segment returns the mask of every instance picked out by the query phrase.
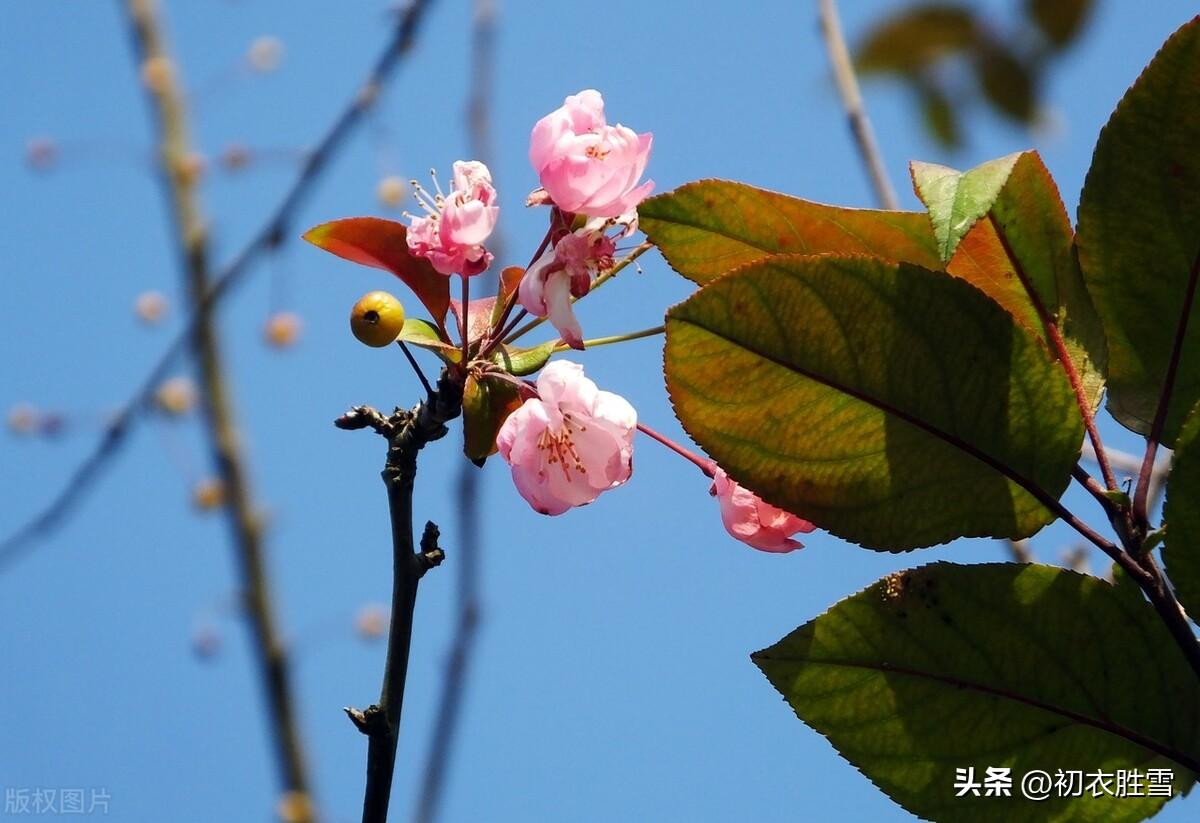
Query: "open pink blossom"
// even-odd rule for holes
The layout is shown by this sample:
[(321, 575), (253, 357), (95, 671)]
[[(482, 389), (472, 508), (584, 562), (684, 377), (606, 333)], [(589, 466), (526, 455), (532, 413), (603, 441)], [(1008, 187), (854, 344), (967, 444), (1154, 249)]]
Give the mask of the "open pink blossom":
[(730, 535), (752, 547), (763, 551), (780, 553), (802, 548), (802, 544), (790, 536), (798, 532), (807, 533), (816, 529), (813, 524), (765, 502), (752, 492), (730, 479), (726, 473), (718, 467), (715, 472), (710, 493), (718, 498), (723, 523)]
[(537, 379), (538, 398), (532, 398), (507, 417), (498, 434), (497, 444), (501, 457), (510, 464), (517, 491), (539, 514), (556, 515), (594, 501), (601, 493), (625, 483), (631, 475), (633, 434), (636, 427), (636, 412), (626, 400), (616, 394), (599, 390), (593, 381), (585, 377), (581, 365), (565, 360), (554, 360), (544, 368)]
[(586, 90), (564, 99), (563, 106), (539, 120), (531, 132), (530, 160), (549, 199), (563, 211), (595, 217), (615, 217), (635, 209), (653, 190), (653, 180), (638, 185), (647, 163), (653, 140), (651, 133), (637, 134), (623, 125), (610, 126), (606, 124), (603, 100), (598, 91)]
[(542, 317), (548, 317), (564, 341), (573, 348), (583, 349), (581, 328), (572, 308), (572, 298), (578, 298), (588, 293), (594, 275), (612, 267), (616, 242), (604, 232), (614, 221), (601, 218), (590, 222), (582, 228), (564, 235), (534, 263), (522, 279), (518, 294), (520, 302), (530, 313)]
[(448, 196), (438, 194), (432, 198), (419, 186), (415, 191), (418, 199), (428, 214), (414, 218), (407, 235), (407, 243), (412, 252), (429, 260), (436, 270), (447, 275), (458, 273), (471, 276), (481, 273), (489, 267), (493, 258), (483, 245), (495, 228), (499, 212), (489, 170), (478, 161), (459, 161), (454, 163), (453, 188)]

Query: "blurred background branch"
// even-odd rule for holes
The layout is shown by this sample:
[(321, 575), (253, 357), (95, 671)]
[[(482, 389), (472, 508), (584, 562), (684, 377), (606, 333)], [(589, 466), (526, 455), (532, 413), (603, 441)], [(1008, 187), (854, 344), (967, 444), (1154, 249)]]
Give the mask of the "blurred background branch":
[(273, 738), (280, 779), (290, 819), (300, 823), (315, 821), (306, 755), (297, 723), (288, 654), (279, 629), (266, 564), (261, 510), (253, 496), (212, 307), (205, 299), (210, 287), (208, 229), (196, 187), (197, 175), (191, 161), (195, 154), (190, 141), (188, 117), (178, 62), (171, 56), (154, 0), (126, 0), (134, 54), (158, 135), (160, 180), (167, 200), (185, 288), (195, 319), (195, 333), (190, 337), (192, 352), (200, 378), (200, 400), (208, 448), (222, 486), (225, 513), (234, 545), (260, 682), (267, 701), (269, 731)]
[[(454, 560), (456, 575), (455, 629), (447, 658), (427, 755), (422, 769), (414, 819), (419, 823), (430, 823), (437, 819), (453, 753), (471, 670), (471, 660), (482, 615), (479, 590), (480, 555), (486, 536), (479, 507), (483, 481), (482, 470), (466, 460), (460, 460), (456, 498), (458, 502), (458, 540)], [(466, 122), (472, 157), (495, 170), (490, 111), (494, 93), (496, 10), (495, 0), (474, 0), (471, 41), (470, 86), (466, 109)], [(498, 260), (506, 259), (502, 233), (496, 230), (488, 244)], [(496, 273), (494, 268), (479, 278), (483, 283), (482, 294), (493, 294), (496, 287)]]
[(291, 233), (298, 212), (335, 157), (401, 65), (402, 59), (413, 47), (421, 21), (430, 5), (429, 0), (414, 0), (402, 7), (393, 33), (365, 79), (304, 161), (301, 171), (253, 238), (211, 279), (184, 326), (128, 400), (108, 421), (100, 441), (70, 474), (62, 489), (45, 507), (0, 542), (0, 569), (10, 566), (35, 544), (60, 528), (119, 452), (139, 415), (151, 407), (157, 389), (199, 330), (202, 318), (254, 271), (253, 265), (264, 254), (279, 247)]

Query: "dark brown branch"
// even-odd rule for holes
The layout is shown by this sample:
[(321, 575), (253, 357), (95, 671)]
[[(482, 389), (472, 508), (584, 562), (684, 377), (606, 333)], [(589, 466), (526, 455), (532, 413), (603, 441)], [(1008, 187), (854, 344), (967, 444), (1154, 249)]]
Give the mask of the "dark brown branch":
[(218, 303), (252, 271), (252, 265), (265, 253), (279, 246), (290, 232), (298, 211), (347, 139), (396, 72), (404, 56), (411, 51), (420, 24), (432, 0), (413, 0), (402, 11), (393, 34), (364, 81), (307, 158), (300, 172), (275, 209), (245, 247), (215, 276), (181, 332), (169, 345), (127, 402), (109, 423), (99, 443), (71, 474), (61, 491), (38, 513), (0, 542), (0, 567), (11, 565), (39, 540), (47, 537), (62, 526), (124, 444), (138, 416), (151, 405), (156, 388), (170, 372), (176, 360), (190, 348), (204, 314), (214, 311)]
[(414, 548), (412, 500), (419, 450), (448, 433), (445, 423), (461, 413), (461, 386), (442, 376), (436, 393), (409, 411), (398, 410), (387, 418), (369, 407), (357, 407), (334, 423), (341, 428), (372, 428), (388, 440), (388, 453), (382, 477), (387, 488), (392, 535), (393, 588), (386, 661), (379, 702), (364, 710), (344, 709), (355, 726), (369, 738), (362, 823), (385, 823), (387, 816), (393, 779), (413, 627), (413, 618), (419, 580), (430, 567), (440, 564), (444, 556), (437, 544), (437, 527), (428, 522), (419, 546)]
[(821, 29), (839, 93), (846, 112), (853, 137), (881, 207), (890, 210), (899, 209), (898, 200), (887, 174), (860, 92), (852, 61), (844, 39), (834, 0), (819, 0)]
[[(158, 134), (160, 150), (160, 178), (173, 220), (173, 231), (183, 271), (185, 287), (197, 319), (191, 347), (199, 373), (204, 426), (211, 457), (225, 490), (225, 511), (235, 549), (260, 681), (267, 699), (270, 723), (283, 789), (290, 794), (296, 821), (315, 821), (305, 755), (298, 730), (291, 687), (287, 652), (277, 626), (265, 563), (262, 522), (249, 483), (246, 463), (240, 448), (238, 429), (229, 393), (220, 342), (211, 311), (204, 302), (210, 280), (208, 232), (195, 186), (196, 178), (184, 165), (191, 154), (187, 109), (177, 80), (169, 79), (161, 83), (147, 84), (147, 97)], [(126, 6), (139, 67), (152, 60), (173, 66), (153, 0), (128, 0)]]

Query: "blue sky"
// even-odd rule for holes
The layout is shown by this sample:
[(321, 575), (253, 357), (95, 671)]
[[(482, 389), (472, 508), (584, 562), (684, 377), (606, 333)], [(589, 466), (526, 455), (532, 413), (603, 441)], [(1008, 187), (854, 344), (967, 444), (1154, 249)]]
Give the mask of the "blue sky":
[[(485, 467), (484, 623), (459, 746), (448, 777), (443, 820), (693, 821), (830, 819), (911, 820), (793, 716), (746, 657), (892, 569), (944, 558), (970, 562), (1001, 559), (999, 545), (975, 540), (904, 556), (874, 554), (813, 533), (804, 551), (778, 557), (753, 551), (725, 536), (702, 475), (653, 443), (639, 440), (633, 481), (593, 505), (552, 520), (531, 513), (497, 460)], [(25, 561), (0, 575), (0, 786), (106, 788), (111, 820), (270, 820), (276, 796), (275, 774), (242, 624), (216, 617), (223, 643), (215, 659), (197, 660), (190, 643), (196, 625), (231, 599), (235, 571), (222, 519), (192, 512), (186, 477), (204, 469), (204, 452), (191, 424), (146, 424), (67, 524)], [(56, 441), (0, 438), (0, 531), (7, 532), (49, 498), (94, 440), (103, 412), (119, 404), (181, 324), (179, 291), (158, 188), (139, 159), (149, 144), (148, 123), (116, 3), (7, 2), (0, 51), (0, 175), (7, 229), (0, 238), (1, 408), (24, 402), (71, 413), (74, 426)], [(256, 489), (269, 509), (271, 566), (283, 620), (296, 651), (295, 679), (321, 807), (333, 821), (358, 819), (366, 746), (340, 710), (377, 695), (384, 649), (353, 636), (354, 612), (390, 595), (388, 531), (377, 437), (336, 431), (329, 422), (350, 404), (409, 405), (418, 388), (395, 350), (366, 350), (347, 333), (346, 313), (362, 292), (400, 284), (293, 242), (224, 305), (221, 318)], [(520, 206), (536, 182), (525, 158), (528, 130), (537, 118), (583, 87), (603, 90), (611, 119), (656, 134), (650, 173), (662, 191), (699, 177), (734, 178), (829, 203), (873, 204), (828, 78), (813, 3), (708, 3), (615, 1), (604, 4), (503, 4), (494, 107), (495, 171), (511, 262), (525, 262), (545, 218)], [(210, 88), (195, 113), (198, 142), (213, 155), (230, 140), (263, 147), (302, 147), (322, 132), (385, 39), (385, 4), (211, 0), (167, 3), (171, 35), (191, 86)], [(948, 156), (922, 134), (900, 88), (872, 83), (865, 90), (889, 169), (909, 208), (905, 163), (911, 157), (965, 166), (1032, 145), (1041, 150), (1073, 214), (1097, 131), (1138, 71), (1195, 6), (1174, 0), (1150, 4), (1104, 2), (1088, 31), (1049, 78), (1046, 97), (1061, 127), (1033, 136), (977, 111), (966, 150)], [(383, 170), (415, 177), (464, 157), (470, 3), (437, 2), (412, 56), (377, 112), (388, 145), (360, 131), (324, 181), (291, 234), (333, 217), (379, 212), (373, 192)], [(422, 454), (417, 516), (440, 522), (451, 558), (421, 586), (394, 806), (398, 820), (410, 809), (452, 624), (456, 443), (450, 438)], [(653, 326), (690, 288), (651, 254), (641, 275), (625, 275), (580, 306), (588, 337)], [(295, 172), (278, 162), (233, 176), (214, 169), (203, 190), (221, 259), (239, 248)], [(581, 361), (600, 386), (628, 397), (646, 423), (681, 437), (662, 390), (659, 339), (588, 352)], [(282, 38), (287, 56), (276, 74), (211, 85), (263, 33)], [(282, 354), (261, 344), (261, 324), (272, 307), (298, 311), (306, 324), (299, 346)], [(26, 139), (48, 134), (66, 146), (60, 169), (40, 176), (21, 165)], [(162, 330), (137, 325), (130, 304), (145, 289), (167, 292), (175, 309)], [(852, 38), (891, 3), (844, 2), (843, 23)], [(1035, 539), (1041, 557), (1053, 559), (1073, 539), (1057, 525)], [(1016, 2), (984, 3), (998, 21), (1011, 20)], [(1107, 438), (1129, 450), (1137, 441), (1110, 423)], [(1170, 805), (1158, 820), (1186, 820), (1186, 802)]]

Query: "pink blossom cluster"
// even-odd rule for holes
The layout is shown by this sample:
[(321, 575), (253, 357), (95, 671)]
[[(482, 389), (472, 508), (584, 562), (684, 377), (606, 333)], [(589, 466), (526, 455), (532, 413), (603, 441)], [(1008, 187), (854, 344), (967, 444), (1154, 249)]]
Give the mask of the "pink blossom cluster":
[[(516, 297), (527, 312), (550, 320), (567, 346), (584, 349), (582, 330), (571, 304), (588, 293), (597, 277), (613, 268), (617, 241), (637, 230), (637, 208), (655, 187), (652, 181), (641, 182), (652, 146), (652, 135), (607, 123), (602, 96), (592, 89), (565, 98), (563, 105), (537, 122), (531, 133), (529, 157), (541, 185), (528, 197), (528, 204), (551, 206), (550, 227), (542, 250), (522, 276)], [(622, 397), (599, 389), (577, 363), (557, 359), (544, 367), (524, 403), (504, 419), (495, 441), (500, 455), (510, 466), (517, 491), (537, 512), (553, 516), (592, 502), (602, 493), (623, 485), (631, 476), (634, 433), (638, 427), (637, 411)], [(482, 162), (455, 162), (451, 191), (430, 195), (418, 186), (414, 188), (426, 214), (413, 218), (406, 239), (412, 253), (427, 259), (438, 272), (472, 277), (488, 269), (494, 258), (485, 245), (496, 226), (499, 210), (490, 172)], [(791, 535), (814, 530), (812, 524), (770, 505), (734, 481), (717, 465), (673, 445), (713, 478), (711, 493), (718, 498), (722, 522), (733, 537), (763, 552), (786, 552), (802, 547)]]

